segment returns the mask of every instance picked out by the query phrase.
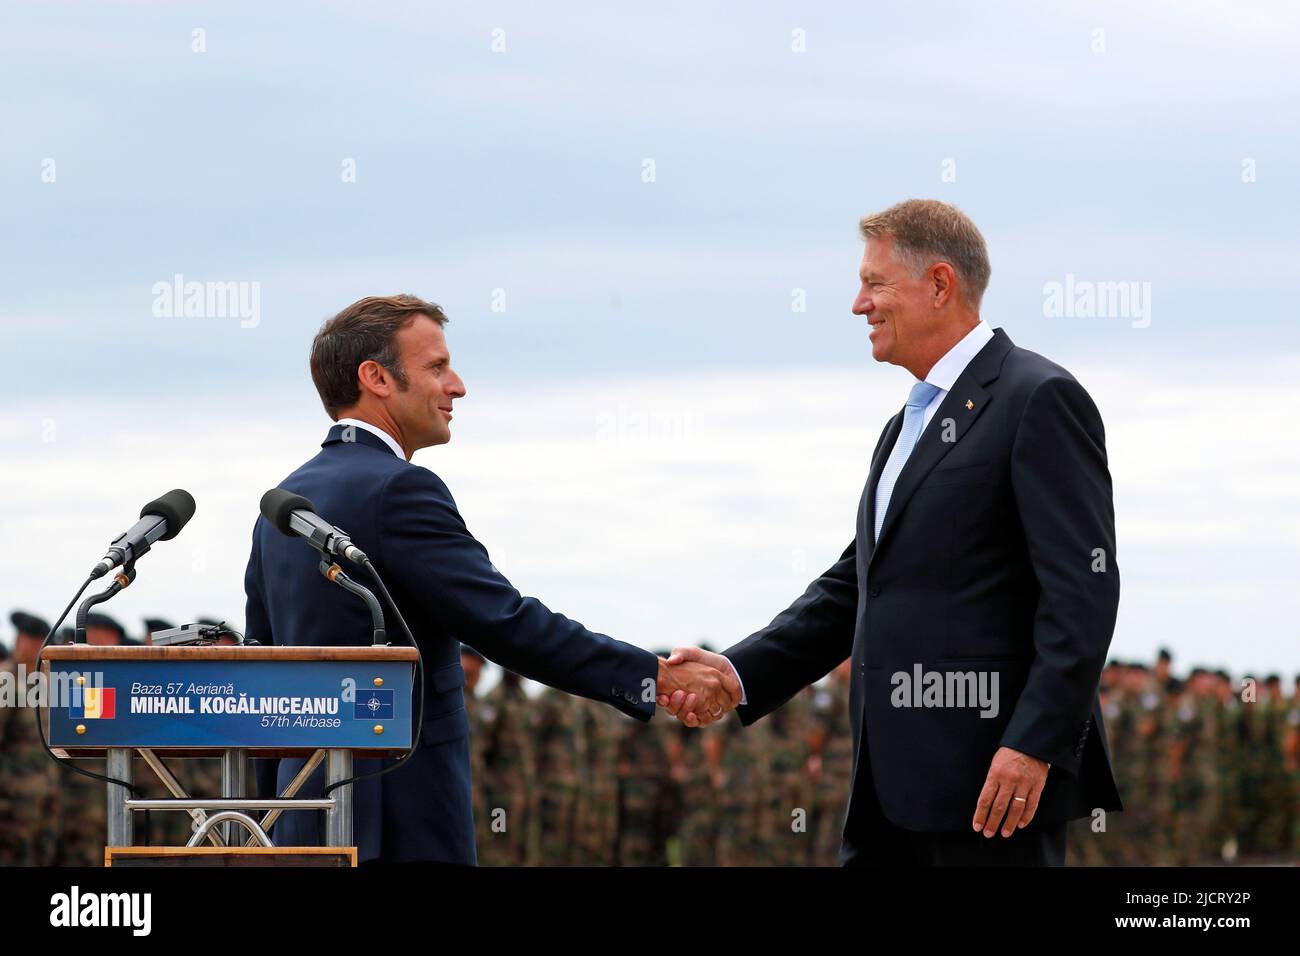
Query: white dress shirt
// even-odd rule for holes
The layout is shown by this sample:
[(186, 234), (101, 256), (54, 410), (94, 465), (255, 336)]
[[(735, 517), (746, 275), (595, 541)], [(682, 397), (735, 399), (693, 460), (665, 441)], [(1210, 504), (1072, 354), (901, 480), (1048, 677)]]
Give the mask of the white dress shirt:
[(922, 425), (922, 433), (957, 379), (977, 353), (992, 339), (994, 333), (990, 326), (981, 320), (932, 367), (924, 380), (940, 390), (925, 408)]
[[(924, 380), (939, 389), (924, 410), (922, 425), (922, 434), (940, 405), (960, 375), (975, 356), (993, 337), (993, 329), (981, 320), (943, 356), (933, 366)], [(742, 696), (741, 703), (747, 705), (743, 682), (733, 662), (732, 669), (741, 685)], [(882, 453), (888, 456), (889, 450), (882, 449)]]
[(406, 454), (396, 440), (388, 433), (376, 425), (357, 419), (346, 418), (337, 420), (336, 425), (350, 426), (370, 432), (383, 440), (393, 453), (403, 460), (409, 460)]

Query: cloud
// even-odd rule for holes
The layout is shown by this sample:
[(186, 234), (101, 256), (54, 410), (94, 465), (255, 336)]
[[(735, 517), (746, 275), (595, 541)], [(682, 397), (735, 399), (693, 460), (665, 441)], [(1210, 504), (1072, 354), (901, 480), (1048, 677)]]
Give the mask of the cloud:
[[(762, 626), (837, 558), (852, 536), (854, 515), (878, 432), (906, 395), (907, 374), (890, 366), (856, 370), (784, 369), (768, 374), (740, 370), (595, 384), (483, 386), (459, 404), (453, 444), (417, 453), (415, 461), (446, 479), (469, 526), (516, 586), (592, 627), (647, 647), (702, 640), (727, 644)], [(1178, 371), (1139, 377), (1104, 367), (1077, 367), (1106, 419), (1118, 518), (1119, 562), (1124, 582), (1115, 653), (1137, 657), (1167, 643), (1187, 658), (1257, 669), (1300, 668), (1300, 653), (1290, 632), (1299, 610), (1294, 587), (1300, 524), (1300, 449), (1282, 439), (1298, 397), (1297, 357), (1282, 357), (1253, 370), (1258, 386), (1244, 401), (1237, 369), (1200, 368), (1194, 382)], [(198, 499), (198, 512), (183, 534), (141, 561), (139, 581), (108, 608), (138, 629), (138, 619), (154, 612), (181, 621), (208, 614), (242, 620), (242, 575), (260, 494), (315, 452), (328, 424), (304, 385), (266, 393), (252, 406), (236, 391), (197, 391), (130, 400), (92, 417), (79, 400), (44, 407), (25, 399), (0, 416), (11, 458), (0, 482), (0, 568), (15, 603), (53, 616), (112, 537), (130, 522), (141, 503), (174, 486), (187, 487)], [(41, 442), (39, 415), (57, 422), (55, 441)]]

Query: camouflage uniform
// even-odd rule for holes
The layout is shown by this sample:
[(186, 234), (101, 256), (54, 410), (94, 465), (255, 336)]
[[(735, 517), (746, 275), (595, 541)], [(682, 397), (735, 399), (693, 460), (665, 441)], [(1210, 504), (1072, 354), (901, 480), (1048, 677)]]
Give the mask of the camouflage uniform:
[(1206, 734), (1213, 729), (1207, 727), (1207, 716), (1189, 688), (1185, 688), (1181, 693), (1171, 698), (1166, 717), (1165, 731), (1169, 748), (1171, 797), (1173, 817), (1169, 843), (1174, 864), (1184, 866), (1196, 864), (1206, 854), (1205, 837), (1197, 812), (1207, 801), (1207, 779), (1199, 771), (1198, 762), (1203, 758)]
[(1150, 828), (1151, 809), (1149, 768), (1139, 725), (1142, 708), (1135, 694), (1126, 689), (1116, 692), (1114, 719), (1106, 718), (1112, 746), (1112, 757), (1125, 808), (1124, 814), (1107, 814), (1105, 832), (1091, 832), (1091, 819), (1074, 823), (1077, 840), (1095, 840), (1105, 847), (1103, 854), (1110, 864), (1132, 866), (1149, 864), (1145, 832)]
[(1283, 738), (1284, 766), (1289, 773), (1289, 798), (1291, 830), (1290, 837), (1290, 851), (1293, 860), (1300, 857), (1300, 687), (1297, 687), (1285, 712), (1286, 727)]
[(1218, 737), (1215, 783), (1216, 800), (1219, 810), (1213, 830), (1213, 846), (1217, 847), (1222, 859), (1230, 861), (1236, 856), (1240, 845), (1239, 837), (1242, 819), (1241, 782), (1242, 719), (1244, 706), (1234, 694), (1229, 694), (1219, 705), (1220, 730)]
[(536, 784), (536, 756), (532, 733), (530, 712), (532, 707), (520, 684), (512, 684), (503, 680), (482, 701), (484, 740), (484, 795), (488, 813), (478, 841), (479, 860), (482, 865), (533, 865), (538, 857), (535, 804)]
[[(47, 866), (55, 863), (59, 809), (59, 769), (42, 747), (35, 725), (35, 709), (0, 704), (0, 866)], [(19, 696), (25, 695), (26, 688), (17, 685), (15, 661), (11, 658), (0, 663), (0, 668)]]
[(810, 753), (810, 739), (814, 729), (809, 690), (805, 689), (767, 717), (766, 777), (764, 786), (763, 837), (768, 847), (766, 865), (787, 866), (808, 865), (812, 856), (812, 788), (807, 766)]
[(768, 846), (764, 838), (763, 817), (763, 788), (765, 773), (762, 765), (767, 743), (766, 721), (760, 721), (746, 728), (734, 714), (720, 723), (724, 736), (719, 777), (718, 819), (718, 866), (762, 866), (768, 861)]
[(679, 842), (679, 863), (683, 866), (717, 866), (718, 792), (715, 785), (718, 775), (722, 729), (713, 725), (700, 729), (692, 729), (679, 724), (682, 743), (680, 781), (683, 797), (683, 805), (678, 832)]
[(815, 717), (818, 724), (820, 771), (814, 781), (814, 798), (816, 834), (812, 865), (837, 866), (852, 773), (852, 737), (849, 719), (849, 684), (832, 679), (826, 688), (818, 689), (814, 699)]
[[(1214, 698), (1202, 696), (1195, 701), (1198, 717), (1198, 725), (1188, 764), (1188, 771), (1196, 780), (1197, 799), (1189, 814), (1185, 826), (1198, 836), (1193, 864), (1221, 863), (1223, 848), (1219, 831), (1219, 820), (1223, 810), (1221, 793), (1217, 783), (1224, 724), (1220, 706)], [(1185, 838), (1182, 842), (1185, 846), (1191, 838)]]
[(582, 732), (585, 718), (579, 698), (548, 688), (534, 704), (532, 726), (537, 758), (537, 780), (536, 805), (539, 833), (540, 863), (549, 866), (562, 866), (577, 862), (574, 846), (578, 804), (586, 761), (586, 739)]
[(667, 864), (667, 808), (670, 797), (670, 768), (662, 721), (653, 721), (649, 728), (633, 718), (624, 717), (618, 752), (618, 787), (619, 791), (618, 862), (619, 866), (662, 866)]
[(1290, 836), (1290, 783), (1283, 761), (1283, 743), (1286, 727), (1286, 704), (1280, 697), (1271, 693), (1251, 706), (1254, 712), (1257, 786), (1258, 801), (1256, 821), (1253, 834), (1254, 852), (1272, 859), (1287, 850)]
[(620, 736), (624, 721), (620, 713), (609, 706), (584, 698), (578, 698), (585, 744), (581, 781), (576, 808), (572, 860), (576, 865), (611, 866), (618, 862), (619, 786), (618, 769)]
[(474, 821), (477, 847), (481, 849), (488, 836), (485, 830), (488, 822), (488, 815), (486, 797), (484, 751), (486, 733), (483, 724), (483, 704), (475, 694), (466, 688), (464, 694), (465, 705), (470, 733), (469, 743), (472, 810)]
[[(58, 865), (85, 867), (102, 866), (107, 838), (107, 794), (105, 782), (64, 769), (61, 773), (61, 818), (59, 847), (57, 857)], [(81, 758), (71, 761), (74, 765), (102, 775), (106, 772), (103, 758)]]

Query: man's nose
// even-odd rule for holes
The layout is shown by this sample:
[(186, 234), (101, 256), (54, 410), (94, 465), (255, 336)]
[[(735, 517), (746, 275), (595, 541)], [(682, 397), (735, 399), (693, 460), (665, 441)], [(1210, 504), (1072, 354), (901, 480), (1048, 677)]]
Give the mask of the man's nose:
[(448, 394), (454, 398), (460, 398), (466, 396), (466, 389), (463, 381), (457, 373), (451, 370), (452, 381), (449, 383)]

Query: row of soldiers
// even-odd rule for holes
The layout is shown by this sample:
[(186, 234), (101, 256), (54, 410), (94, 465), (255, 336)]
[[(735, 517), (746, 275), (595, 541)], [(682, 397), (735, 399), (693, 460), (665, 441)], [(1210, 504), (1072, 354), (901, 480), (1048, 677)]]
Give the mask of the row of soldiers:
[[(517, 676), (507, 673), (491, 693), (475, 695), (482, 660), (468, 647), (463, 658), (469, 680), (478, 848), (483, 865), (835, 865), (852, 761), (848, 714), (848, 664), (842, 664), (824, 684), (810, 687), (765, 719), (742, 729), (735, 716), (703, 730), (688, 730), (675, 721), (653, 720), (648, 727), (599, 704), (548, 690), (530, 699)], [(1069, 825), (1068, 860), (1072, 865), (1199, 865), (1244, 862), (1296, 862), (1300, 857), (1300, 676), (1288, 698), (1278, 675), (1234, 683), (1226, 672), (1196, 667), (1185, 681), (1172, 677), (1170, 652), (1162, 651), (1156, 667), (1112, 661), (1099, 686), (1111, 758), (1126, 808), (1122, 814), (1097, 813)]]
[[(0, 707), (0, 866), (98, 866), (103, 864), (107, 810), (104, 781), (60, 768), (47, 754), (38, 734), (34, 709), (6, 699)], [(18, 687), (18, 675), (32, 673), (38, 651), (50, 626), (37, 616), (19, 610), (10, 616), (16, 632), (13, 652), (0, 661), (0, 671), (10, 687)], [(186, 844), (193, 829), (188, 813), (162, 812), (146, 814), (137, 819), (137, 842), (158, 845)], [(221, 760), (213, 758), (165, 762), (187, 793), (218, 795), (221, 789)], [(107, 615), (91, 614), (87, 621), (86, 641), (98, 645), (131, 644), (122, 625)], [(172, 796), (143, 759), (136, 758), (132, 776), (140, 796), (152, 798)], [(105, 773), (104, 759), (75, 759), (70, 764), (101, 775)], [(171, 627), (165, 620), (147, 619), (146, 634)]]
[(1141, 663), (1111, 662), (1103, 672), (1100, 693), (1112, 763), (1126, 810), (1107, 819), (1102, 813), (1070, 825), (1067, 861), (1091, 865), (1220, 865), (1238, 861), (1296, 863), (1300, 858), (1300, 674), (1288, 695), (1278, 674), (1234, 680), (1225, 671), (1194, 667), (1185, 680), (1173, 677), (1171, 652), (1163, 649), (1154, 668)]
[[(806, 689), (768, 717), (743, 730), (735, 716), (699, 731), (662, 718), (643, 724), (599, 703), (547, 689), (534, 698), (509, 671), (488, 694), (476, 693), (484, 660), (467, 646), (461, 658), (467, 674), (478, 854), (483, 865), (835, 865), (852, 761), (848, 716), (848, 662), (820, 684)], [(1077, 821), (1070, 828), (1069, 863), (1092, 865), (1177, 865), (1296, 859), (1300, 851), (1300, 676), (1289, 698), (1276, 675), (1234, 683), (1226, 672), (1195, 668), (1184, 681), (1173, 678), (1168, 651), (1155, 665), (1112, 662), (1104, 670), (1100, 691), (1111, 758), (1126, 811)], [(0, 707), (0, 865), (99, 865), (103, 858), (105, 803), (102, 781), (60, 770), (43, 751), (29, 707)], [(48, 627), (39, 618), (19, 612), (11, 616), (17, 632), (13, 654), (0, 669), (30, 668)], [(220, 760), (176, 760), (169, 765), (187, 792), (214, 795), (220, 791)], [(179, 844), (187, 841), (191, 823), (185, 814), (159, 813), (145, 823), (149, 843)], [(125, 643), (125, 631), (109, 618), (92, 614), (86, 640), (97, 645)], [(168, 795), (151, 771), (138, 762), (134, 777), (144, 796)], [(103, 773), (103, 761), (80, 760), (76, 764)], [(161, 629), (167, 622), (149, 620), (147, 630)]]
[(480, 697), (475, 693), (484, 662), (467, 647), (462, 658), (467, 675), (466, 700), (470, 713), (477, 846), (481, 865), (751, 866), (756, 865), (835, 865), (853, 758), (848, 719), (849, 666), (841, 665), (824, 685), (805, 689), (768, 718), (742, 730), (735, 717), (701, 730), (690, 730), (674, 720), (656, 719), (646, 725), (599, 703), (545, 688), (537, 698), (526, 695), (520, 677), (507, 671), (491, 691)]

